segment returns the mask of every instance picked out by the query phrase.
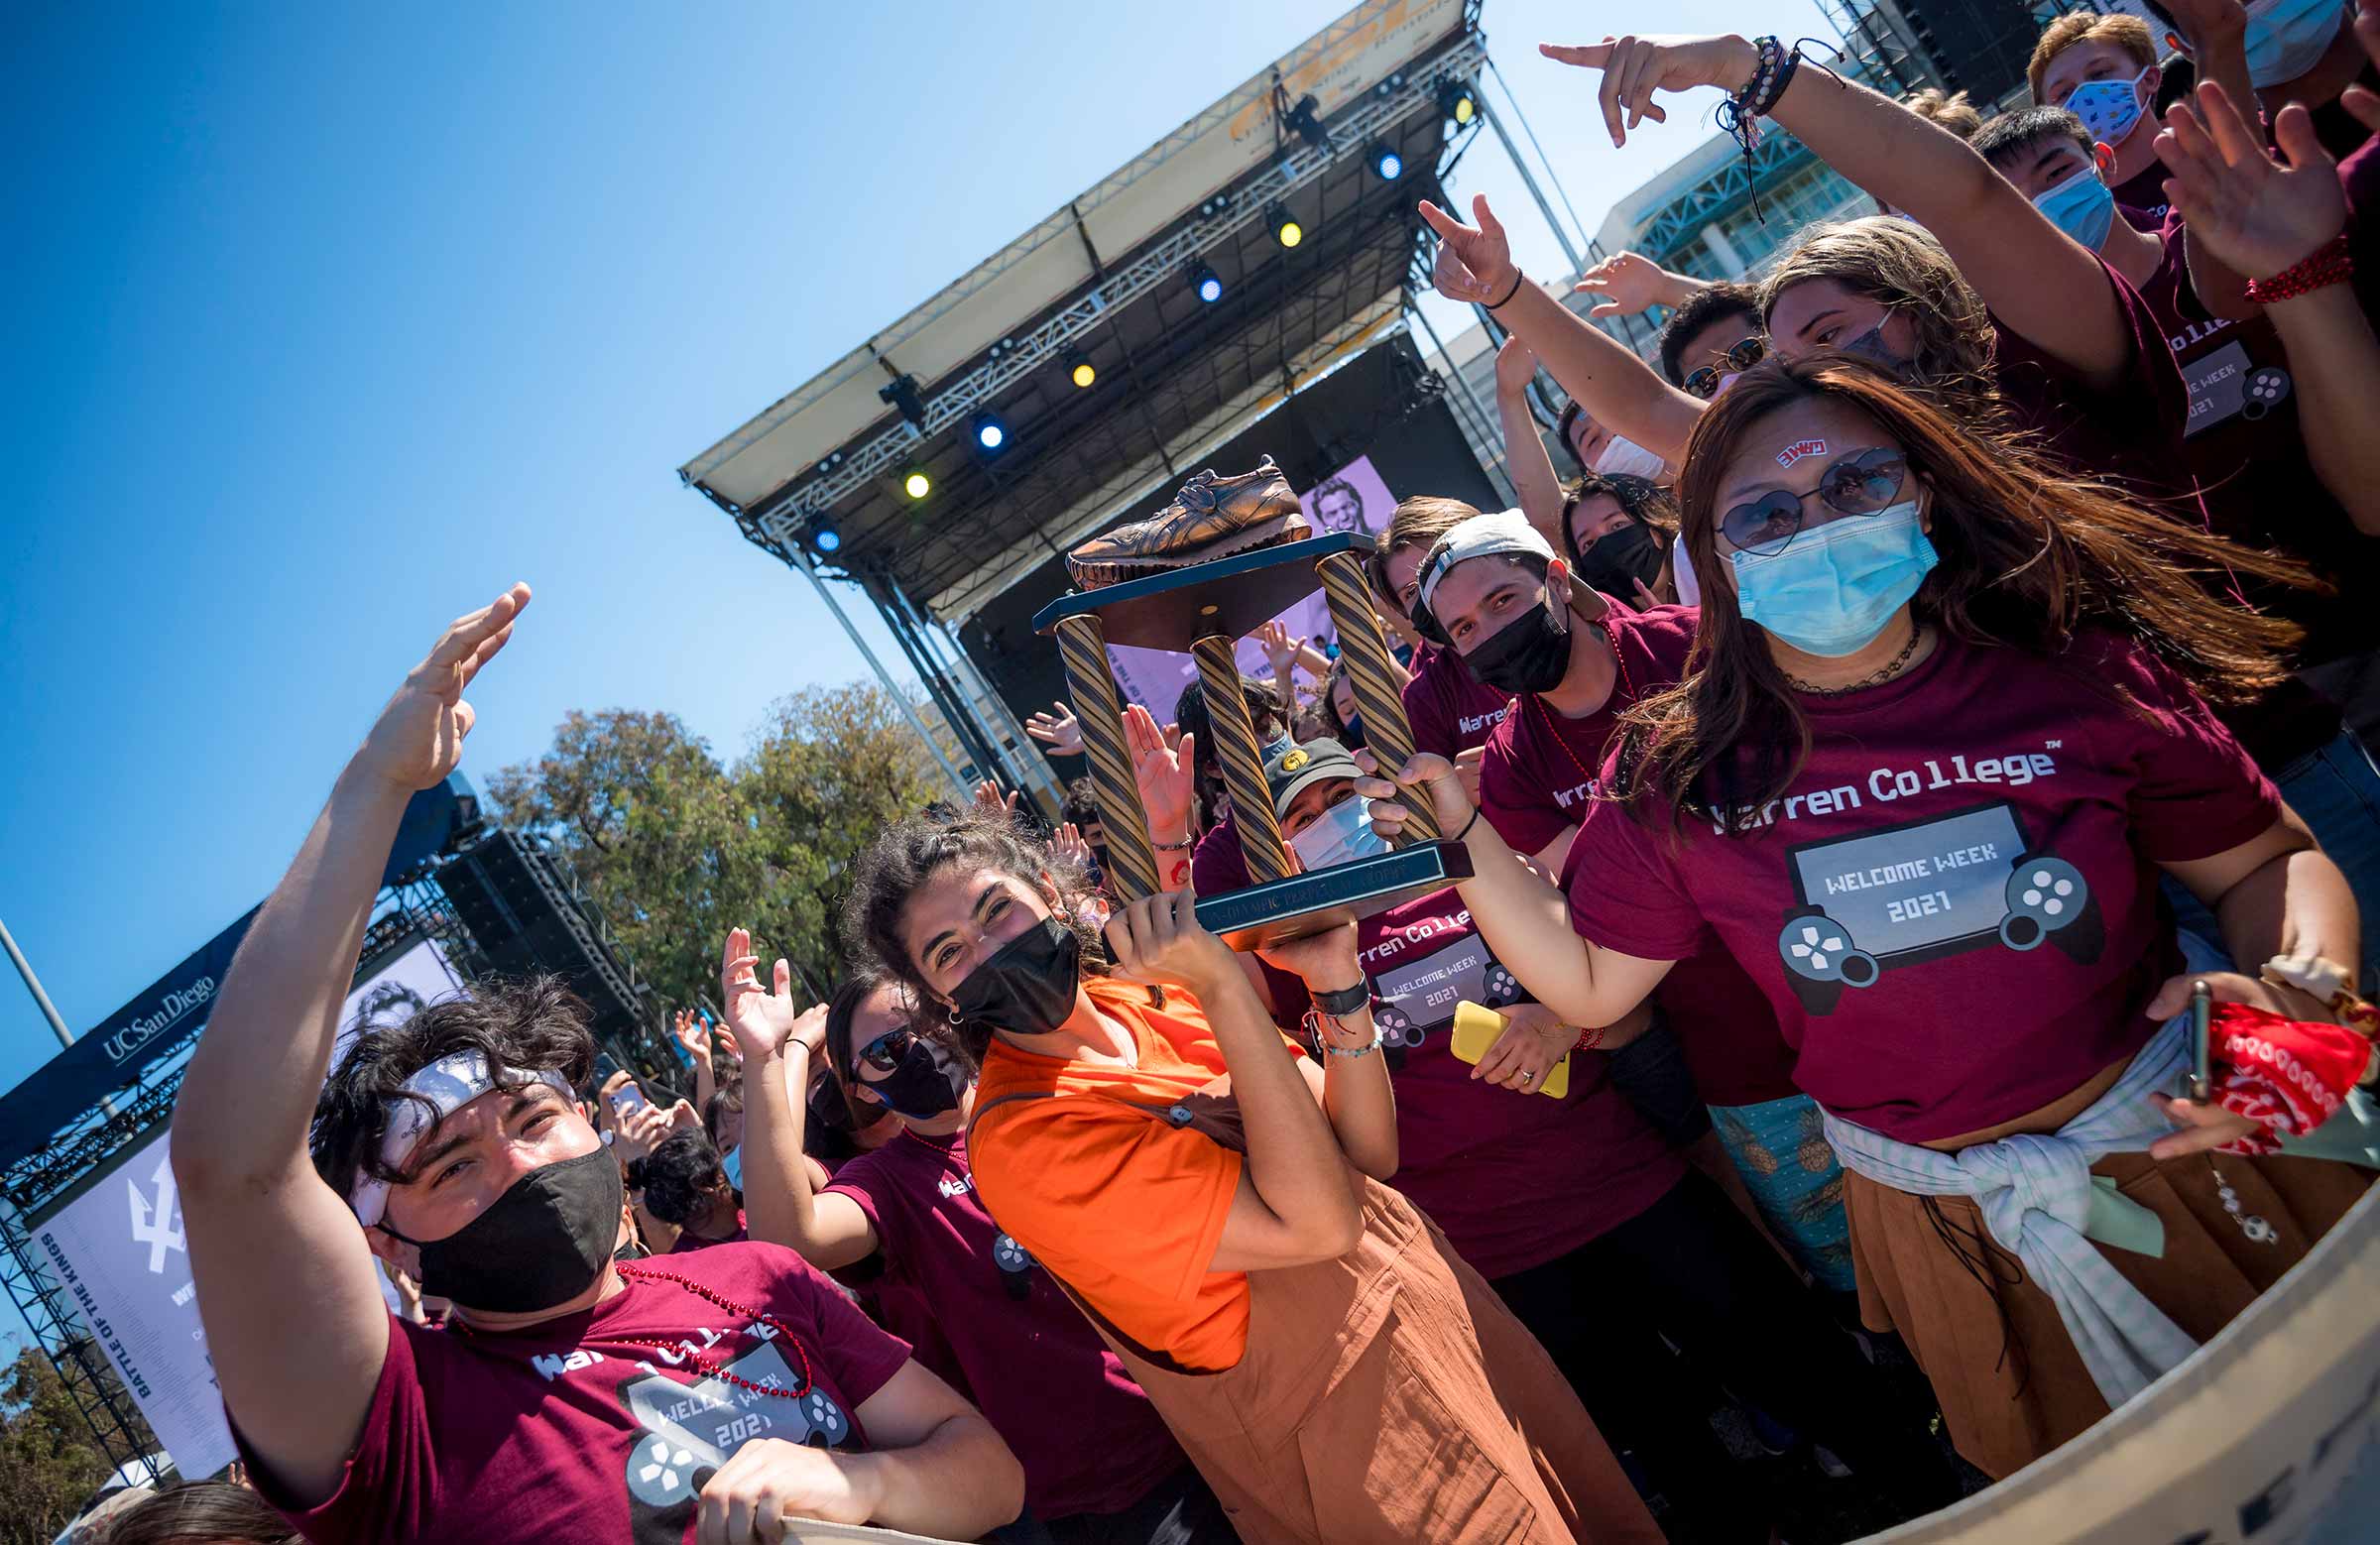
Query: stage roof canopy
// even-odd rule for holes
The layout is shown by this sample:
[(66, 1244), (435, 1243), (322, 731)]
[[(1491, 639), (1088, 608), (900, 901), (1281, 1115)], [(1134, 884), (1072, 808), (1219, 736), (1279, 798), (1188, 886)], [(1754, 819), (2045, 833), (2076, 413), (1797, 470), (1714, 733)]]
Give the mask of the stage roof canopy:
[[(1441, 92), (1472, 85), (1486, 58), (1474, 0), (1377, 0), (1359, 6), (681, 468), (680, 476), (731, 515), (753, 541), (786, 558), (798, 542), (821, 563), (901, 591), (954, 621), (1161, 483), (1197, 470), (1196, 456), (1276, 405), (1285, 392), (1375, 338), (1399, 316), (1417, 246), (1416, 200), (1428, 195), (1472, 129), (1452, 130)], [(972, 419), (988, 410), (1006, 425), (1007, 451), (987, 459), (976, 448)], [(914, 378), (922, 423), (913, 424), (879, 394), (900, 377)], [(1309, 95), (1327, 152), (1287, 121)], [(1201, 300), (1191, 275), (1203, 263), (1223, 285), (1219, 301)], [(1303, 227), (1295, 248), (1275, 240), (1282, 211)], [(902, 484), (914, 469), (931, 478), (930, 494), (912, 501)], [(840, 539), (830, 555), (809, 537), (828, 523)], [(1393, 178), (1380, 173), (1382, 148), (1401, 163)], [(1084, 390), (1072, 378), (1085, 360), (1097, 379)]]

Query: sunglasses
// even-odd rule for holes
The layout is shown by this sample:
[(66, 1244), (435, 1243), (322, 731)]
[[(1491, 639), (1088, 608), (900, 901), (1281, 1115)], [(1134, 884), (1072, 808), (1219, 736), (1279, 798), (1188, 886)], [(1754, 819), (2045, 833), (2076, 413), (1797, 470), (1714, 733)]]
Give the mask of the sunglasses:
[(891, 1073), (898, 1070), (917, 1039), (914, 1032), (904, 1027), (891, 1029), (857, 1051), (858, 1060), (881, 1072)]
[[(1826, 468), (1815, 494), (1839, 516), (1873, 516), (1894, 505), (1903, 484), (1907, 466), (1899, 450), (1875, 448), (1841, 458)], [(1806, 496), (1777, 489), (1756, 500), (1732, 508), (1721, 519), (1720, 531), (1736, 550), (1764, 557), (1782, 550), (1805, 526)]]
[(1690, 373), (1683, 382), (1684, 390), (1698, 399), (1709, 401), (1718, 394), (1724, 374), (1740, 374), (1758, 364), (1765, 356), (1767, 345), (1763, 337), (1756, 335), (1743, 338), (1726, 351), (1721, 364), (1706, 365)]

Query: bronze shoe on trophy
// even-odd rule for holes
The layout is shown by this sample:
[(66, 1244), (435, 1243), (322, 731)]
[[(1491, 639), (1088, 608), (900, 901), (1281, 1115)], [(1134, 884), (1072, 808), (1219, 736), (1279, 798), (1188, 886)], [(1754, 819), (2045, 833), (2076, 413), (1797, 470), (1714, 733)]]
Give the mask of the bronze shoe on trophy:
[(1143, 519), (1082, 543), (1067, 556), (1067, 565), (1078, 587), (1088, 590), (1311, 536), (1311, 528), (1285, 478), (1268, 455), (1251, 472), (1221, 478), (1210, 469), (1194, 475), (1180, 490), (1174, 503)]

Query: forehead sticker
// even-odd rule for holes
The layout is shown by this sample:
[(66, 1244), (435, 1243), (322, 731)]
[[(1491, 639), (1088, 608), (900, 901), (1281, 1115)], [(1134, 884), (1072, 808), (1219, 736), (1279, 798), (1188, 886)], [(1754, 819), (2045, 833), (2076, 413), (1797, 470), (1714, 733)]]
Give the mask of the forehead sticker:
[(1823, 439), (1807, 438), (1796, 442), (1779, 451), (1775, 458), (1780, 467), (1789, 468), (1800, 460), (1812, 455), (1825, 454), (1828, 448), (1827, 444)]

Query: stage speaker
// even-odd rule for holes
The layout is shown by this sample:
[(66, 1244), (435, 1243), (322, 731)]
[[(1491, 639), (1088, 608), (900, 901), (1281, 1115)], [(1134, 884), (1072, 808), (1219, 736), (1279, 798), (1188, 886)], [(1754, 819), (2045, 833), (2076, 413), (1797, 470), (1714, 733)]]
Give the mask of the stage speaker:
[(1900, 0), (1898, 7), (1912, 40), (1948, 90), (1965, 90), (1973, 104), (1988, 118), (1994, 101), (2025, 84), (2027, 63), (2042, 27), (2022, 0)]
[(561, 977), (590, 1006), (596, 1037), (642, 1038), (643, 1019), (632, 979), (596, 934), (595, 927), (559, 871), (534, 844), (513, 831), (497, 828), (483, 834), (437, 870), (435, 880), (495, 974), (516, 977), (547, 972)]

